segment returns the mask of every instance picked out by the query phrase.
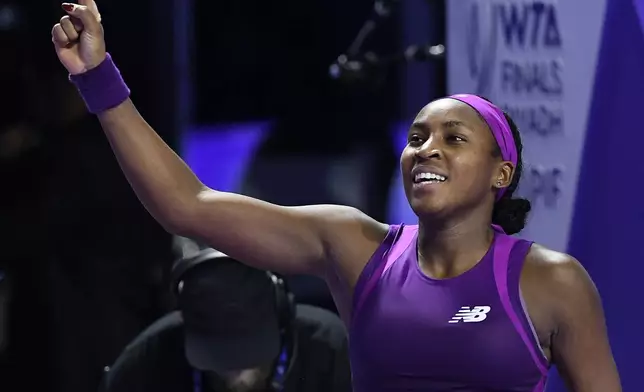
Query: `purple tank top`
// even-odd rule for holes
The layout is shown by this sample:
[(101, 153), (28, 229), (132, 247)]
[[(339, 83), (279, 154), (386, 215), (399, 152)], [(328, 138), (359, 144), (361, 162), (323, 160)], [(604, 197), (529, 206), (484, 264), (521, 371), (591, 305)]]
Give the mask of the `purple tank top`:
[(392, 225), (386, 238), (363, 270), (355, 288), (350, 333), (350, 349), (354, 388), (354, 392), (405, 391), (448, 391), (471, 392), (495, 391), (512, 392), (540, 392), (544, 390), (549, 365), (542, 351), (521, 299), (519, 283), (522, 266), (531, 243), (496, 232), (492, 245), (481, 261), (468, 271), (454, 278), (439, 280), (428, 278), (419, 268), (416, 245), (418, 226), (402, 226)]

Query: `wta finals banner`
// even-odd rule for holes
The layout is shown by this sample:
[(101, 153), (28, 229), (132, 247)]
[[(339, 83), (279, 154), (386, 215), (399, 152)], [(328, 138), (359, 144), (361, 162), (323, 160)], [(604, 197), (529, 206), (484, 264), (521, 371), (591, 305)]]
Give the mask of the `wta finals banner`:
[(448, 93), (472, 92), (487, 97), (507, 111), (519, 126), (523, 139), (525, 168), (519, 193), (532, 201), (533, 209), (527, 228), (522, 235), (555, 249), (565, 251), (567, 244), (575, 197), (575, 193), (591, 98), (605, 5), (605, 0), (581, 1), (546, 1), (448, 0)]

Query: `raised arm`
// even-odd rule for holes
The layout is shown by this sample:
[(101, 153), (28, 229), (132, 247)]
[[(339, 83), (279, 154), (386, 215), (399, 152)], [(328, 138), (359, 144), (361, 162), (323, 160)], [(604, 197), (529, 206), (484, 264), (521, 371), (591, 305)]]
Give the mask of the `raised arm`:
[(330, 256), (333, 238), (342, 239), (333, 234), (340, 231), (348, 242), (359, 244), (365, 231), (374, 230), (374, 243), (377, 247), (379, 224), (353, 208), (331, 205), (292, 207), (283, 207), (252, 198), (232, 193), (214, 191), (204, 186), (188, 167), (143, 120), (130, 100), (98, 116), (123, 171), (142, 203), (161, 225), (171, 233), (200, 240), (229, 255), (259, 268), (270, 269), (285, 273), (320, 274)]
[[(171, 233), (202, 240), (215, 248), (255, 267), (287, 273), (301, 273), (321, 275), (326, 272), (325, 261), (335, 258), (366, 258), (362, 254), (349, 251), (349, 246), (373, 251), (384, 236), (386, 227), (353, 208), (338, 206), (283, 207), (240, 195), (215, 191), (204, 186), (183, 161), (164, 142), (140, 115), (128, 97), (129, 93), (111, 60), (106, 54), (100, 17), (94, 0), (80, 0), (80, 5), (62, 4), (68, 14), (52, 29), (52, 37), (59, 58), (79, 88), (90, 110), (97, 114), (122, 169), (141, 202), (160, 224)], [(348, 244), (346, 251), (342, 249), (341, 243)]]

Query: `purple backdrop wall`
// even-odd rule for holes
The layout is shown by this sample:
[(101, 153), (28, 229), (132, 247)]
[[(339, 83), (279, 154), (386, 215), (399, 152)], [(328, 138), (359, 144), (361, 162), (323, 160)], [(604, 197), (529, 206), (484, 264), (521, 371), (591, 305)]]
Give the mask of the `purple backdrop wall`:
[[(641, 117), (644, 87), (644, 18), (638, 19), (635, 2), (639, 3), (640, 10), (644, 9), (642, 0), (613, 0), (608, 2), (582, 164), (569, 246), (569, 252), (580, 260), (590, 272), (603, 298), (611, 342), (622, 380), (624, 391), (640, 391), (644, 389), (642, 374), (644, 367), (644, 314), (640, 309), (644, 295), (644, 248), (640, 244), (644, 236), (644, 204), (642, 180), (644, 176), (644, 164), (642, 160), (642, 147), (644, 143), (644, 132)], [(552, 389), (563, 392), (563, 388)]]

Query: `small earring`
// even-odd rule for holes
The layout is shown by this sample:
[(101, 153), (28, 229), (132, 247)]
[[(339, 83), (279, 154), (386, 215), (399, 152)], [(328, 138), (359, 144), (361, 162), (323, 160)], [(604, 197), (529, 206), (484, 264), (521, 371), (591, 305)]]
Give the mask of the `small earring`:
[(496, 184), (499, 188), (502, 184), (502, 183), (499, 179), (499, 182), (498, 180)]

